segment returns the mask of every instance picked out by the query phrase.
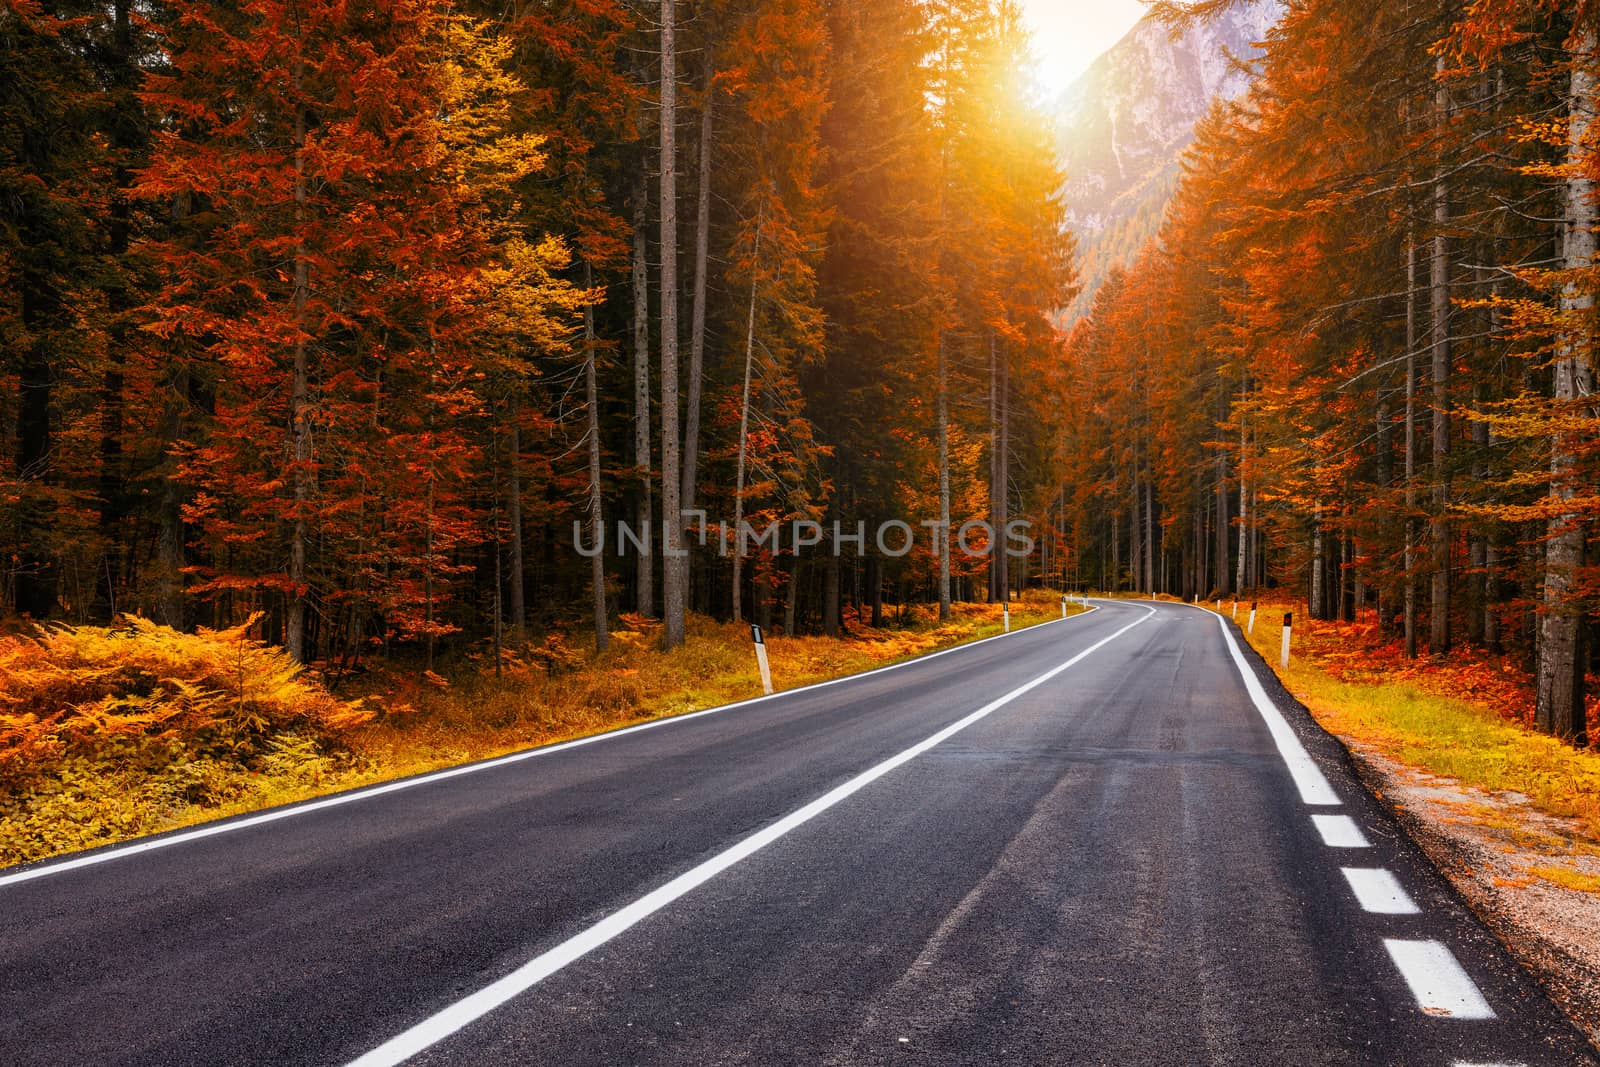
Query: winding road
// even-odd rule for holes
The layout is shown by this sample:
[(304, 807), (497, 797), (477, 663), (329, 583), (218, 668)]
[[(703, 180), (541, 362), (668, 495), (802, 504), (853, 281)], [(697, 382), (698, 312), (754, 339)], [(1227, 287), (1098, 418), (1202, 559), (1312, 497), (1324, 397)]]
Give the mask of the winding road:
[(1594, 1065), (1593, 1050), (1482, 926), (1355, 777), (1341, 748), (1304, 715), (1226, 621), (1194, 607), (1115, 601), (1080, 615), (849, 679), (0, 874), (0, 1063), (12, 1065), (694, 1065), (1398, 1065)]

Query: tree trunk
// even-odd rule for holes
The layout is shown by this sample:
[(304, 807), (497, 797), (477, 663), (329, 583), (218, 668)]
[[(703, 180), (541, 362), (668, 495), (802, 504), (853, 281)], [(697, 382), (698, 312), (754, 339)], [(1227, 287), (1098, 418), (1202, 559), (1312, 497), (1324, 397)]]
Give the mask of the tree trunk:
[(1313, 524), (1313, 545), (1308, 604), (1310, 616), (1317, 619), (1324, 619), (1326, 615), (1324, 600), (1325, 556), (1321, 509), (1320, 505), (1314, 509)]
[(996, 537), (995, 556), (1000, 597), (1003, 602), (1009, 602), (1012, 579), (1010, 569), (1009, 543), (1006, 536), (1006, 527), (1010, 520), (1009, 505), (1009, 367), (1004, 347), (997, 351), (999, 429), (998, 438), (996, 517)]
[[(638, 519), (642, 529), (649, 532), (652, 521), (652, 463), (650, 389), (649, 302), (647, 190), (641, 163), (641, 171), (635, 188), (633, 270), (634, 340), (634, 461), (639, 481)], [(639, 552), (636, 562), (637, 612), (648, 619), (655, 614), (653, 550)], [(647, 536), (647, 544), (654, 544), (653, 539)]]
[[(1535, 720), (1539, 729), (1580, 746), (1586, 743), (1586, 714), (1584, 696), (1583, 614), (1574, 592), (1578, 570), (1583, 563), (1586, 529), (1579, 514), (1569, 513), (1550, 520), (1547, 536), (1544, 578), (1544, 610), (1540, 629)], [(1572, 60), (1568, 162), (1572, 170), (1566, 182), (1567, 216), (1562, 266), (1571, 273), (1592, 268), (1596, 248), (1594, 184), (1588, 177), (1587, 138), (1595, 116), (1595, 78), (1591, 64), (1599, 41), (1591, 24), (1575, 30), (1568, 50)], [(1579, 285), (1575, 273), (1562, 293), (1561, 307), (1566, 323), (1554, 366), (1554, 397), (1566, 417), (1572, 415), (1577, 402), (1593, 396), (1592, 341), (1588, 319), (1594, 304), (1593, 295)], [(1552, 442), (1552, 494), (1562, 502), (1573, 500), (1581, 487), (1575, 484), (1577, 440), (1570, 434), (1558, 434)]]
[[(1449, 245), (1445, 229), (1451, 215), (1442, 163), (1433, 183), (1434, 223), (1430, 272), (1433, 425), (1432, 430), (1433, 503), (1430, 528), (1432, 579), (1430, 605), (1430, 653), (1440, 655), (1450, 647), (1450, 609), (1451, 603), (1449, 498), (1450, 407), (1449, 390), (1451, 367)], [(1436, 126), (1442, 137), (1450, 107), (1448, 90), (1441, 84), (1436, 95)], [(1445, 69), (1442, 56), (1437, 62), (1440, 73)]]
[(939, 562), (938, 585), (939, 621), (948, 621), (951, 616), (951, 560), (950, 556), (951, 482), (949, 459), (948, 392), (948, 365), (945, 333), (941, 326), (937, 356), (937, 425), (939, 480), (939, 535), (938, 556)]
[(687, 562), (684, 546), (680, 467), (678, 293), (676, 142), (676, 0), (661, 0), (660, 175), (661, 411), (662, 475), (663, 645), (668, 651), (682, 646), (685, 636), (685, 605)]
[(754, 341), (758, 290), (758, 276), (762, 221), (758, 218), (753, 247), (750, 294), (747, 319), (747, 334), (742, 387), (736, 473), (734, 532), (735, 543), (732, 565), (732, 611), (734, 622), (743, 621), (742, 600), (743, 543), (741, 534), (744, 518), (744, 496), (747, 471), (747, 442), (752, 389)]
[[(595, 552), (591, 560), (592, 601), (597, 651), (606, 652), (609, 642), (604, 553), (605, 530), (601, 476), (602, 468), (596, 363), (597, 353), (594, 307), (593, 303), (584, 303), (586, 431), (588, 447), (589, 488), (588, 499), (590, 543)], [(592, 268), (586, 261), (584, 267), (585, 287), (592, 291), (594, 287)]]
[(1143, 567), (1142, 562), (1142, 525), (1141, 521), (1142, 495), (1136, 463), (1131, 479), (1132, 505), (1130, 524), (1129, 556), (1130, 564), (1130, 588), (1134, 593), (1142, 592)]
[(1240, 426), (1240, 460), (1239, 469), (1240, 491), (1240, 527), (1235, 587), (1241, 595), (1247, 588), (1248, 533), (1252, 514), (1249, 507), (1249, 489), (1246, 463), (1248, 443), (1246, 420), (1241, 415)]
[(307, 195), (304, 154), (306, 131), (305, 110), (297, 105), (295, 120), (294, 196), (295, 208), (294, 284), (292, 302), (295, 330), (291, 395), (289, 415), (293, 470), (292, 479), (294, 506), (290, 550), (289, 580), (292, 588), (291, 599), (288, 607), (286, 644), (289, 655), (298, 662), (307, 663), (309, 651), (306, 644), (307, 578), (307, 525), (305, 513), (311, 493), (310, 475), (311, 441), (306, 333), (309, 290), (309, 261), (302, 241)]
[(684, 508), (693, 510), (696, 505), (702, 394), (703, 390), (711, 202), (711, 175), (714, 122), (715, 71), (710, 43), (705, 55), (706, 73), (701, 114), (695, 256), (691, 321), (691, 336), (684, 443), (682, 498)]
[(1219, 447), (1217, 458), (1216, 518), (1215, 541), (1216, 548), (1215, 565), (1217, 596), (1228, 597), (1231, 591), (1228, 571), (1229, 553), (1229, 494), (1227, 486), (1228, 469), (1225, 450)]
[[(989, 364), (990, 472), (989, 493), (990, 499), (989, 520), (994, 530), (999, 531), (1000, 467), (999, 379), (996, 365), (997, 351), (997, 338), (992, 328), (989, 333)], [(992, 551), (990, 559), (988, 589), (990, 602), (1000, 600), (1000, 554)]]
[(841, 562), (837, 553), (830, 553), (827, 557), (824, 566), (823, 617), (823, 628), (825, 636), (836, 639), (840, 634), (841, 610), (841, 577), (840, 572)]
[(1156, 592), (1156, 571), (1155, 564), (1157, 529), (1154, 518), (1154, 483), (1147, 480), (1144, 486), (1145, 501), (1144, 512), (1145, 529), (1144, 571), (1144, 587), (1146, 592), (1152, 595)]
[(525, 552), (523, 526), (523, 509), (521, 476), (520, 399), (517, 388), (513, 388), (509, 407), (510, 423), (508, 486), (508, 521), (510, 536), (509, 613), (511, 626), (520, 631), (526, 627), (525, 572)]
[(1418, 653), (1417, 587), (1415, 549), (1417, 537), (1416, 510), (1418, 503), (1416, 481), (1417, 423), (1416, 414), (1418, 383), (1417, 348), (1417, 250), (1413, 238), (1408, 233), (1407, 250), (1406, 358), (1404, 457), (1405, 485), (1405, 535), (1403, 556), (1404, 578), (1404, 641), (1406, 657), (1414, 660)]

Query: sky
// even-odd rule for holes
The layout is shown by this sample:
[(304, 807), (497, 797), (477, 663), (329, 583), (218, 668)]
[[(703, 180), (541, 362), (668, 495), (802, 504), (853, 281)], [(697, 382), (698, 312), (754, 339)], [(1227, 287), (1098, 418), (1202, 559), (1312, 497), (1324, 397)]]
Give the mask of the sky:
[(1033, 32), (1036, 53), (1039, 59), (1037, 73), (1042, 86), (1052, 96), (1064, 89), (1100, 55), (1118, 41), (1147, 11), (1143, 0), (1020, 0)]

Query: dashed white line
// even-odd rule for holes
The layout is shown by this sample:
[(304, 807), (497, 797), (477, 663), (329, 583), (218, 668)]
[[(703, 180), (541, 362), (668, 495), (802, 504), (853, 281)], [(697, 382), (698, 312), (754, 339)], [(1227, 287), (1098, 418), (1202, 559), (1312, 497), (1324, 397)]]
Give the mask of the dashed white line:
[(1368, 913), (1397, 915), (1408, 914), (1417, 914), (1421, 911), (1391, 872), (1380, 868), (1342, 868), (1342, 873), (1351, 887), (1361, 907)]
[(521, 966), (504, 977), (440, 1011), (351, 1062), (350, 1067), (394, 1067), (457, 1032), (654, 914), (713, 878), (820, 815), (883, 776), (919, 756), (1057, 676), (1155, 615), (1153, 607), (1144, 615), (1047, 672), (1005, 694), (908, 749), (876, 765), (787, 816), (758, 831)]
[(1227, 620), (1218, 614), (1217, 621), (1238, 671), (1255, 706), (1265, 722), (1282, 758), (1286, 764), (1304, 803), (1314, 806), (1340, 806), (1340, 799), (1281, 712), (1268, 696), (1242, 654), (1229, 629)]
[(1091, 606), (1086, 611), (1061, 620), (1054, 620), (1010, 634), (1001, 634), (874, 669), (739, 702), (670, 717), (532, 749), (505, 756), (414, 776), (390, 783), (279, 808), (253, 816), (205, 825), (196, 829), (106, 849), (70, 859), (44, 863), (0, 876), (0, 888), (120, 859), (375, 798), (458, 777), (475, 774), (573, 749), (761, 704), (911, 666), (1060, 623), (1084, 617), (1101, 609)]
[(1345, 848), (1350, 849), (1372, 847), (1359, 825), (1348, 815), (1313, 814), (1311, 818), (1326, 846), (1334, 848)]
[(1422, 941), (1385, 939), (1384, 944), (1422, 1011), (1431, 1015), (1467, 1020), (1493, 1019), (1495, 1014), (1473, 981), (1444, 944), (1432, 940)]

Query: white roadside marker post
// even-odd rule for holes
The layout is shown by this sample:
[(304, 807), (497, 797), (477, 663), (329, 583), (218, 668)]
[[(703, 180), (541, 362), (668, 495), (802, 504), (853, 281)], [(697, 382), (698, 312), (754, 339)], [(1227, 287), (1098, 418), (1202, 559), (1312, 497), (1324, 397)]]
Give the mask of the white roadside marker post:
[(1064, 619), (1068, 617), (1068, 596), (1064, 593), (1061, 598), (1061, 617)]
[(774, 691), (771, 675), (767, 649), (760, 625), (752, 624), (751, 628), (757, 662), (765, 694), (772, 695)]
[(1252, 634), (1256, 619), (1258, 603), (1252, 602), (1247, 629), (1247, 633)]
[(1004, 632), (1008, 634), (1011, 632), (1009, 605), (1009, 594), (1008, 599), (1003, 605), (1003, 620)]
[(1233, 602), (1232, 611), (1232, 618), (1236, 623), (1238, 611), (1238, 605), (1239, 603), (1236, 597)]
[(1221, 606), (1221, 601), (1219, 597), (1216, 602), (1216, 611), (1220, 614)]
[(1292, 623), (1292, 613), (1285, 613), (1283, 623), (1282, 647), (1281, 656), (1281, 665), (1285, 670), (1289, 666), (1290, 658)]

